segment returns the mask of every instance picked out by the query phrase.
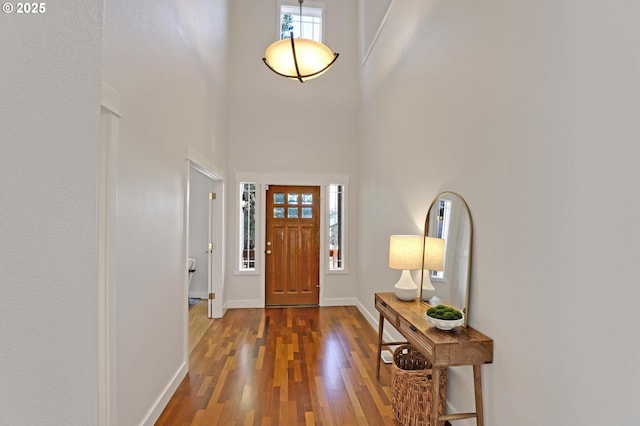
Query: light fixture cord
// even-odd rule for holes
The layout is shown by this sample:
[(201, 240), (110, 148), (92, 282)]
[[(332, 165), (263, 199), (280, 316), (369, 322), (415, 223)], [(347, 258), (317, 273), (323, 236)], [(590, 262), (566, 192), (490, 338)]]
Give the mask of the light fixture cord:
[(303, 38), (302, 35), (302, 8), (303, 0), (299, 0), (299, 11), (300, 9), (299, 16), (299, 27), (300, 25), (299, 34), (299, 38)]

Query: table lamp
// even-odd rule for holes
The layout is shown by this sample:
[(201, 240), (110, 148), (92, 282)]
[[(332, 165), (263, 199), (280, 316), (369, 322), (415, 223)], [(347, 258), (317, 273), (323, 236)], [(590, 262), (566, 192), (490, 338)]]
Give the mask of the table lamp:
[(402, 270), (401, 277), (394, 286), (396, 296), (401, 300), (409, 301), (415, 299), (419, 287), (414, 282), (410, 272), (412, 270), (417, 270), (422, 268), (423, 237), (418, 235), (393, 235), (390, 237), (389, 250), (389, 268)]
[(422, 267), (424, 269), (423, 273), (422, 292), (421, 299), (427, 301), (433, 297), (435, 293), (435, 289), (431, 281), (431, 275), (430, 271), (444, 271), (444, 257), (445, 241), (446, 240), (427, 236), (424, 241), (424, 263)]

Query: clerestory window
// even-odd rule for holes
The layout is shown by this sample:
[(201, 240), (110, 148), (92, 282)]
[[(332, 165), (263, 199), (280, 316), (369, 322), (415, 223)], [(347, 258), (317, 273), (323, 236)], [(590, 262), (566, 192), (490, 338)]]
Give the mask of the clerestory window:
[(295, 38), (305, 38), (320, 42), (323, 42), (323, 6), (305, 6), (303, 2), (302, 15), (300, 15), (300, 5), (292, 2), (280, 5), (280, 20), (279, 27), (280, 39), (289, 38), (292, 31)]

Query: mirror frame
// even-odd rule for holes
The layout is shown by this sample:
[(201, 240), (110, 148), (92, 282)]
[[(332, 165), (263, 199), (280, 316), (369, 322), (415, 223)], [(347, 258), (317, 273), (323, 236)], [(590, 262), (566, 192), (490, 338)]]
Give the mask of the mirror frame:
[[(461, 201), (463, 207), (466, 211), (469, 223), (469, 254), (467, 258), (466, 292), (463, 309), (464, 311), (464, 322), (463, 326), (467, 326), (469, 312), (470, 286), (471, 276), (472, 254), (473, 230), (473, 223), (470, 210), (465, 200), (459, 193), (452, 191), (443, 191), (436, 195), (432, 201), (427, 211), (423, 233), (424, 237), (429, 236), (430, 213), (438, 201), (447, 195), (451, 195)], [(421, 271), (420, 286), (420, 297), (422, 297), (422, 288), (424, 280), (425, 269), (424, 268), (424, 251), (423, 254), (423, 267)]]

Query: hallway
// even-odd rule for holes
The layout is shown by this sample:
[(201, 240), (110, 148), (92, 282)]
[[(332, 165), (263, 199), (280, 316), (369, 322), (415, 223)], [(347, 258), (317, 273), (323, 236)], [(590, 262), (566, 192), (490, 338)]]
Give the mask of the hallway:
[(380, 381), (375, 378), (375, 361), (377, 333), (354, 306), (346, 307), (241, 309), (229, 310), (223, 318), (215, 321), (190, 356), (190, 371), (163, 412), (156, 425), (346, 425), (383, 425), (398, 424), (393, 418), (390, 407), (390, 368), (382, 367)]

